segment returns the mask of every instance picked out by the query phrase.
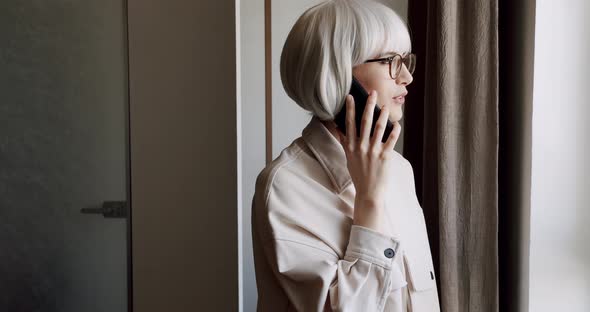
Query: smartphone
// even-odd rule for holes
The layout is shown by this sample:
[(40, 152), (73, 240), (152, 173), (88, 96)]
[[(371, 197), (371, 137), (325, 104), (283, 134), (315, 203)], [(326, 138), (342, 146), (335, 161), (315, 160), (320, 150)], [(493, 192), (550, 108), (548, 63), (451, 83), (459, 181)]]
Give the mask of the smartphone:
[[(349, 93), (353, 96), (355, 105), (355, 120), (357, 137), (360, 137), (362, 116), (363, 116), (368, 96), (367, 92), (353, 75), (353, 78), (351, 88)], [(339, 130), (346, 135), (346, 102), (336, 116), (334, 120)], [(370, 136), (373, 136), (375, 126), (381, 112), (379, 105), (375, 105), (372, 123), (370, 132)], [(393, 123), (388, 119), (381, 142), (385, 143), (394, 127)]]

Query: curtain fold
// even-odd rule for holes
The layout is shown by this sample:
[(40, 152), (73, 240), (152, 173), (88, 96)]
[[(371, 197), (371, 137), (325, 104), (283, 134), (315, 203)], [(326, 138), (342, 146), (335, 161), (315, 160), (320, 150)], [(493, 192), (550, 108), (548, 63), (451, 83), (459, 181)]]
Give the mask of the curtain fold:
[(499, 7), (500, 94), (499, 92), (500, 106), (499, 195), (499, 267), (500, 311), (528, 311), (529, 265), (531, 190), (532, 127), (534, 60), (535, 16), (536, 0), (500, 0)]
[[(524, 296), (523, 269), (528, 257), (527, 214), (530, 209), (530, 131), (532, 96), (532, 60), (514, 56), (532, 56), (533, 45), (522, 37), (534, 37), (534, 1), (511, 3), (506, 0), (413, 0), (409, 2), (408, 15), (413, 49), (419, 58), (404, 113), (404, 156), (411, 162), (414, 169), (418, 197), (425, 214), (438, 280), (437, 280), (442, 311), (518, 311), (523, 302), (518, 300)], [(515, 25), (521, 16), (527, 17), (524, 25)], [(519, 30), (526, 30), (522, 35), (513, 34)]]

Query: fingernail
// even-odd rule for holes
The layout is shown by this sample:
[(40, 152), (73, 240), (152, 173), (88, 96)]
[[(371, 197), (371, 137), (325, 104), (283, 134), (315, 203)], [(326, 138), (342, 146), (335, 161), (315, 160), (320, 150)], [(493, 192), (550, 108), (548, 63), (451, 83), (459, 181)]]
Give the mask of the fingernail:
[(377, 92), (376, 90), (372, 90), (371, 93), (372, 96), (374, 96), (378, 93)]

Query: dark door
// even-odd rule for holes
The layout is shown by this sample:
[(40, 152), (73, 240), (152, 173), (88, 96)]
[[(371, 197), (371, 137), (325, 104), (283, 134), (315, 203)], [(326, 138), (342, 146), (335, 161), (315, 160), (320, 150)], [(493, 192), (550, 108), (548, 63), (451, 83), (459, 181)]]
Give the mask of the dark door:
[(128, 310), (129, 277), (128, 256), (129, 244), (128, 111), (127, 48), (126, 27), (126, 2), (121, 0), (81, 1), (56, 0), (50, 1), (18, 0), (2, 0), (0, 4), (0, 311), (118, 312)]

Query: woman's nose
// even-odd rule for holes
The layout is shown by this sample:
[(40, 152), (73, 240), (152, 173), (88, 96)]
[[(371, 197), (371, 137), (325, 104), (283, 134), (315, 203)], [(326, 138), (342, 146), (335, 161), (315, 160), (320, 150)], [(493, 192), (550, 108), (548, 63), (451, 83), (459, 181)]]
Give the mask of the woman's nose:
[(413, 81), (413, 77), (410, 73), (405, 65), (406, 64), (403, 64), (399, 74), (397, 78), (396, 76), (396, 83), (402, 85), (408, 85)]

